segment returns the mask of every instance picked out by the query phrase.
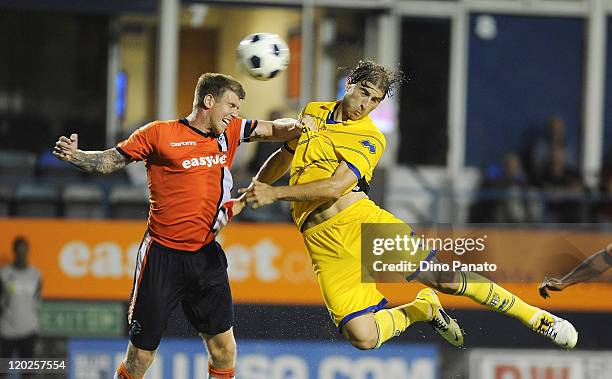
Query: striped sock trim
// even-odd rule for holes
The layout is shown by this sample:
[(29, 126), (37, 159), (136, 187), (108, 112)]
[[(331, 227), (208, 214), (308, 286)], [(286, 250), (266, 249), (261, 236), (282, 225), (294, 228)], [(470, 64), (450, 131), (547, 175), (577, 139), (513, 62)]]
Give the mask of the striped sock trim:
[(502, 313), (506, 313), (512, 308), (515, 303), (516, 298), (513, 294), (512, 299), (509, 306), (504, 310), (502, 310)]
[(208, 368), (209, 378), (212, 379), (234, 379), (235, 375), (235, 369), (233, 368), (215, 368), (210, 363)]
[(130, 374), (124, 362), (122, 362), (119, 366), (116, 372), (116, 377), (119, 379), (141, 379)]
[(460, 284), (458, 289), (456, 293), (455, 291), (455, 295), (460, 296), (464, 295), (465, 292), (467, 287), (467, 280), (466, 276), (464, 272), (460, 272)]
[(393, 332), (394, 337), (395, 335), (396, 329), (395, 325), (395, 321), (393, 315), (390, 310), (386, 310), (387, 314), (391, 317)]
[(493, 291), (493, 283), (490, 283), (490, 287), (489, 292), (485, 300), (482, 304), (485, 305), (487, 304), (492, 295)]

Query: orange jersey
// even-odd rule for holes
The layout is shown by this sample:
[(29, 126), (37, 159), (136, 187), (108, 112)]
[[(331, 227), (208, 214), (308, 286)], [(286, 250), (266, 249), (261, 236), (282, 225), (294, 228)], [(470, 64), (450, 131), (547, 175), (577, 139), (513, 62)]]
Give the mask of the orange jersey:
[(163, 246), (186, 251), (195, 251), (213, 240), (216, 233), (231, 219), (231, 207), (221, 205), (229, 199), (233, 183), (230, 171), (240, 140), (248, 137), (258, 122), (237, 118), (232, 120), (222, 135), (217, 136), (202, 132), (188, 125), (187, 120), (157, 121), (148, 124), (138, 129), (126, 140), (119, 143), (116, 148), (125, 157), (133, 161), (145, 160), (150, 198), (148, 226), (151, 237)]

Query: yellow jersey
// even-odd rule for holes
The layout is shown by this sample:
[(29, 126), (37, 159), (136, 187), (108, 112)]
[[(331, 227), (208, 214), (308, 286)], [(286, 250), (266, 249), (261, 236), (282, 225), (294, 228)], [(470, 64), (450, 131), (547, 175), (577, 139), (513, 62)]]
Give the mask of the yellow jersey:
[[(346, 191), (367, 191), (375, 168), (386, 147), (386, 141), (384, 136), (374, 124), (369, 116), (355, 121), (349, 120), (342, 122), (334, 121), (333, 114), (336, 107), (341, 105), (339, 100), (332, 102), (312, 102), (307, 104), (300, 115), (310, 115), (316, 122), (316, 131), (305, 127), (299, 139), (292, 141), (288, 144), (291, 149), (295, 150), (290, 173), (289, 185), (302, 184), (331, 177), (340, 163), (344, 160), (357, 176), (357, 186)], [(293, 220), (300, 229), (307, 216), (325, 201), (314, 201), (312, 202), (292, 202), (291, 207)]]

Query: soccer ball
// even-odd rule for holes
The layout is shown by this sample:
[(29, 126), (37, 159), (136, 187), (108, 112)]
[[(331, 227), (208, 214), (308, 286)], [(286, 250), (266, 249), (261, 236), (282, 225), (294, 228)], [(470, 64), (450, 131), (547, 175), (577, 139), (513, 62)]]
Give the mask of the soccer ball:
[(237, 47), (237, 55), (238, 61), (246, 70), (249, 75), (259, 80), (268, 80), (274, 78), (288, 66), (290, 55), (289, 49), (286, 43), (282, 38), (275, 34), (269, 33), (256, 33), (247, 36), (241, 41)]

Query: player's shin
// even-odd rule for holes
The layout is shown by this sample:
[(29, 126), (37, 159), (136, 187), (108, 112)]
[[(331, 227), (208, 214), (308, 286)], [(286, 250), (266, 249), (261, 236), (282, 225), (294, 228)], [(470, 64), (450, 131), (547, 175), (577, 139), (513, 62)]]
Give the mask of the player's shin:
[(374, 316), (378, 331), (378, 340), (375, 348), (379, 347), (385, 342), (394, 337), (400, 335), (410, 324), (420, 321), (426, 321), (430, 315), (430, 306), (425, 302), (416, 300), (412, 302), (392, 309), (383, 309), (375, 313)]
[(519, 320), (535, 332), (548, 338), (557, 345), (567, 349), (574, 348), (577, 342), (578, 337), (578, 333), (574, 327), (570, 322), (541, 309), (530, 305), (500, 286), (477, 274), (468, 272), (461, 272), (460, 285), (456, 295), (464, 295), (490, 308), (499, 312), (505, 313)]
[(234, 379), (235, 377), (235, 369), (233, 368), (216, 368), (209, 364), (208, 373), (208, 378), (211, 379)]
[(454, 295), (466, 296), (479, 303), (484, 305), (490, 309), (502, 313), (504, 313), (519, 320), (524, 324), (531, 327), (533, 322), (533, 318), (540, 309), (524, 302), (518, 297), (497, 284), (482, 276), (471, 272), (460, 272), (460, 279), (459, 288)]

